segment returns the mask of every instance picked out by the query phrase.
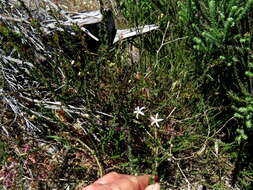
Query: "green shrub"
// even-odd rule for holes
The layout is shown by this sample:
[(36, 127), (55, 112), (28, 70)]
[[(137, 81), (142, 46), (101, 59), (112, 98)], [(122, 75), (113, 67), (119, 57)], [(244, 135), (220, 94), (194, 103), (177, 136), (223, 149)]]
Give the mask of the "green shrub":
[(185, 31), (189, 36), (188, 46), (193, 49), (193, 53), (195, 58), (194, 71), (194, 78), (198, 81), (201, 91), (208, 100), (209, 104), (223, 107), (223, 121), (232, 117), (238, 118), (238, 123), (233, 124), (237, 127), (227, 130), (237, 134), (237, 142), (245, 142), (252, 133), (252, 101), (253, 97), (252, 72), (253, 20), (252, 16), (253, 0), (243, 0), (239, 1), (233, 0), (224, 1), (214, 0), (205, 0), (201, 1), (195, 0), (188, 0), (186, 1), (180, 1), (178, 4), (181, 9), (179, 13), (181, 26), (185, 26)]
[(207, 97), (219, 97), (212, 100), (219, 100), (214, 102), (217, 106), (222, 100), (225, 104), (233, 102), (237, 105), (236, 100), (240, 99), (245, 96), (251, 96), (252, 88), (252, 30), (253, 26), (252, 14), (251, 10), (253, 6), (253, 0), (236, 1), (232, 0), (228, 1), (218, 1), (214, 0), (210, 1), (204, 1), (190, 0), (186, 2), (179, 2), (179, 6), (181, 7), (180, 16), (181, 25), (188, 26), (185, 30), (191, 38), (189, 41), (189, 47), (193, 47), (193, 51), (195, 59), (195, 65), (192, 65), (195, 69), (196, 78), (199, 82), (203, 91)]

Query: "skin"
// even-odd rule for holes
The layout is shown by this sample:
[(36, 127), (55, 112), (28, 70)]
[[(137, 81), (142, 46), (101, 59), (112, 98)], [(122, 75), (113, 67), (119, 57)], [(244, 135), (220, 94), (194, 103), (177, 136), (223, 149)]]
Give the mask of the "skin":
[(122, 174), (119, 174), (115, 172), (112, 172), (108, 174), (99, 179), (92, 184), (88, 186), (83, 188), (82, 190), (145, 190), (146, 187), (148, 187), (150, 178), (151, 177), (150, 175), (138, 176), (134, 176)]

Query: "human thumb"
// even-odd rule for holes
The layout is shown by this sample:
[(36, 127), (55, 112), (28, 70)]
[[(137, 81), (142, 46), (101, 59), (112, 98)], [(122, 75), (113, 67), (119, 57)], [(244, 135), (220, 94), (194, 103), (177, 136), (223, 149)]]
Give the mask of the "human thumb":
[(160, 190), (160, 184), (159, 183), (155, 183), (155, 184), (150, 185), (145, 188), (145, 190)]

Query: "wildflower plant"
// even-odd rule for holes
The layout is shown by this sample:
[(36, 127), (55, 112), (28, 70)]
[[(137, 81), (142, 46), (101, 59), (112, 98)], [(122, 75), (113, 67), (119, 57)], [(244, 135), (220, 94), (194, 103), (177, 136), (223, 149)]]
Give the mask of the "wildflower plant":
[[(165, 119), (162, 119), (158, 117), (159, 113), (154, 114), (156, 115), (151, 115), (150, 118), (146, 117), (142, 117), (142, 122), (139, 122), (139, 124), (143, 125), (145, 129), (147, 134), (151, 139), (151, 143), (149, 146), (152, 150), (153, 153), (152, 153), (155, 157), (155, 159), (151, 165), (152, 165), (152, 173), (155, 175), (157, 175), (158, 162), (159, 158), (158, 157), (158, 153), (160, 149), (159, 147), (160, 141), (158, 137), (158, 131), (160, 127), (160, 125), (159, 123)], [(143, 111), (141, 111), (145, 109), (145, 107), (141, 107), (137, 106), (134, 111), (134, 115), (135, 113), (137, 120), (139, 117), (139, 115), (145, 116)], [(148, 122), (145, 121), (150, 121)], [(149, 125), (147, 126), (144, 125)]]
[[(158, 117), (159, 113), (154, 114), (156, 115), (151, 115), (150, 118), (150, 124), (151, 126), (155, 125), (158, 129), (160, 127), (159, 122), (163, 121), (165, 119), (162, 119)], [(139, 119), (139, 115), (145, 116), (143, 115), (145, 115), (143, 111), (145, 108), (146, 107), (141, 107), (137, 106), (134, 110), (134, 112), (133, 112), (135, 115), (137, 119)]]

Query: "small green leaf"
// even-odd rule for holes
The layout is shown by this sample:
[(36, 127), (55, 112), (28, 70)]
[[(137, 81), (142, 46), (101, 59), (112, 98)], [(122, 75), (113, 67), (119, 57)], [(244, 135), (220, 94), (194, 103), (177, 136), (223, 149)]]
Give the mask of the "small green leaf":
[(251, 120), (248, 120), (248, 122), (247, 120), (245, 124), (247, 128), (251, 129), (252, 128), (252, 124)]
[(238, 111), (242, 113), (246, 113), (247, 112), (247, 108), (243, 107), (239, 108)]
[(244, 116), (238, 113), (236, 113), (235, 112), (234, 117), (241, 119), (245, 118), (244, 117)]
[(199, 38), (195, 37), (194, 36), (193, 41), (197, 43), (197, 44), (201, 44), (202, 42), (203, 41)]
[(245, 134), (243, 129), (238, 129), (236, 130), (238, 134), (237, 138), (236, 136), (236, 140), (240, 145), (241, 141), (242, 140), (247, 140), (247, 138), (248, 138), (246, 134)]
[(249, 77), (253, 77), (253, 73), (249, 71), (247, 71), (246, 70), (245, 75)]

